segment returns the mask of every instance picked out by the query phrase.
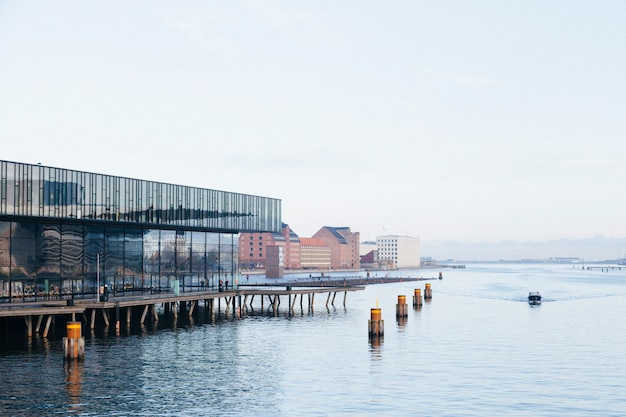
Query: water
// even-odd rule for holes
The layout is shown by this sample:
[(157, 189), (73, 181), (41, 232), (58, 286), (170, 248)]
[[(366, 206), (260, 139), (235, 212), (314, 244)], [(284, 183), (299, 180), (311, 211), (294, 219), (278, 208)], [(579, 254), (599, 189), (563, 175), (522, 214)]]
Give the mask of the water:
[[(224, 317), (212, 323), (197, 319), (192, 323), (160, 323), (159, 329), (143, 328), (119, 337), (87, 336), (85, 361), (80, 364), (64, 364), (59, 339), (13, 348), (5, 346), (0, 353), (0, 415), (18, 416), (76, 415), (87, 416), (243, 416), (367, 416), (390, 415), (475, 416), (497, 415), (586, 416), (622, 416), (626, 414), (626, 336), (626, 270), (585, 271), (562, 265), (473, 264), (462, 270), (444, 270), (444, 279), (432, 281), (433, 299), (418, 311), (411, 308), (405, 325), (397, 323), (394, 310), (398, 295), (405, 295), (410, 304), (415, 287), (423, 290), (425, 281), (368, 286), (365, 291), (348, 294), (346, 309), (342, 307), (343, 295), (338, 294), (334, 308), (325, 308), (325, 297), (317, 297), (313, 313), (298, 311), (290, 318), (283, 302), (279, 316), (255, 315), (239, 320)], [(378, 345), (368, 342), (367, 319), (378, 301), (385, 324), (384, 340)], [(541, 306), (531, 308), (526, 301), (527, 292), (539, 290), (545, 299)], [(415, 270), (413, 276), (437, 274)]]

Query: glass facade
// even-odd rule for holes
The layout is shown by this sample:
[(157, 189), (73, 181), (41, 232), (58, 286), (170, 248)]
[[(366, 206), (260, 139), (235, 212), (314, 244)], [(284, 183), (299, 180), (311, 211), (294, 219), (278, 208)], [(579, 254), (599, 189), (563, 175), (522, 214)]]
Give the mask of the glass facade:
[(117, 294), (134, 293), (138, 291), (170, 291), (175, 280), (180, 291), (215, 287), (221, 275), (227, 278), (238, 273), (238, 232), (275, 232), (281, 229), (281, 201), (276, 199), (82, 172), (42, 166), (0, 161), (0, 301), (9, 301), (16, 298), (78, 296), (95, 295), (97, 279)]

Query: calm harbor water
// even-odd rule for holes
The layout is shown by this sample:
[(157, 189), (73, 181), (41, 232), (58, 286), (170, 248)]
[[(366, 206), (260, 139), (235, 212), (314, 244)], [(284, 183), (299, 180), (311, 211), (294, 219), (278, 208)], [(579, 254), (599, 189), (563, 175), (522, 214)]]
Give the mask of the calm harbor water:
[[(316, 299), (314, 312), (298, 310), (290, 317), (284, 302), (278, 316), (254, 314), (238, 320), (222, 316), (212, 322), (201, 315), (193, 322), (159, 323), (159, 328), (134, 329), (119, 336), (87, 335), (85, 362), (64, 365), (60, 340), (4, 343), (0, 351), (0, 415), (15, 416), (79, 415), (84, 416), (339, 416), (420, 415), (443, 416), (533, 415), (548, 416), (626, 416), (626, 270), (592, 271), (573, 269), (571, 265), (519, 264), (469, 264), (466, 269), (444, 270), (444, 279), (369, 286), (364, 291), (348, 294), (346, 308), (342, 307), (343, 294), (337, 296), (336, 307), (325, 308), (325, 296)], [(426, 281), (432, 285), (433, 299), (418, 311), (411, 308), (406, 323), (397, 323), (394, 313), (398, 295), (405, 295), (410, 304), (414, 288), (423, 288)], [(378, 345), (368, 342), (367, 319), (378, 302), (386, 327), (383, 341)], [(526, 301), (527, 292), (539, 290), (545, 299), (541, 306), (531, 308)], [(399, 271), (402, 276), (435, 276), (439, 271)]]

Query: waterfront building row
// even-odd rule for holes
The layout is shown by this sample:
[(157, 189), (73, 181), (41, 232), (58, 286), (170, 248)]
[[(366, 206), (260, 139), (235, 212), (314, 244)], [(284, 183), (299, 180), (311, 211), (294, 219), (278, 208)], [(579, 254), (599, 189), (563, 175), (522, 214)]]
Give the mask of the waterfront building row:
[(242, 268), (254, 269), (266, 267), (267, 255), (267, 248), (274, 246), (282, 247), (284, 255), (284, 265), (286, 269), (360, 269), (359, 244), (360, 236), (358, 232), (354, 233), (347, 227), (337, 227), (323, 226), (312, 238), (300, 238), (287, 224), (283, 224), (281, 233), (241, 233), (239, 240), (239, 257)]
[(281, 232), (281, 201), (277, 199), (222, 191), (7, 161), (0, 161), (0, 302), (23, 297), (80, 296), (95, 294), (97, 282), (109, 285), (114, 292), (171, 290), (174, 285), (182, 290), (214, 285), (220, 275), (232, 276), (238, 273), (239, 232)]

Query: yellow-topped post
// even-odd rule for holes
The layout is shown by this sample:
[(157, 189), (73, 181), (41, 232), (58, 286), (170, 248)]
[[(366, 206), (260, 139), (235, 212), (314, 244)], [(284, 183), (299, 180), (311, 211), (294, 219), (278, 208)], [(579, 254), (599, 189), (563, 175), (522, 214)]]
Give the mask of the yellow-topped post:
[(398, 302), (396, 306), (396, 317), (402, 317), (400, 318), (408, 317), (408, 313), (406, 301), (406, 296), (404, 295), (398, 295)]
[(381, 308), (377, 307), (371, 309), (371, 313), (370, 320), (368, 320), (368, 333), (370, 337), (375, 337), (384, 335), (384, 320), (381, 319)]
[(82, 337), (82, 329), (81, 322), (71, 321), (66, 324), (66, 335), (63, 339), (64, 357), (70, 359), (80, 359), (84, 358), (84, 337)]
[(414, 289), (413, 304), (414, 307), (419, 307), (423, 304), (422, 303), (421, 289)]

